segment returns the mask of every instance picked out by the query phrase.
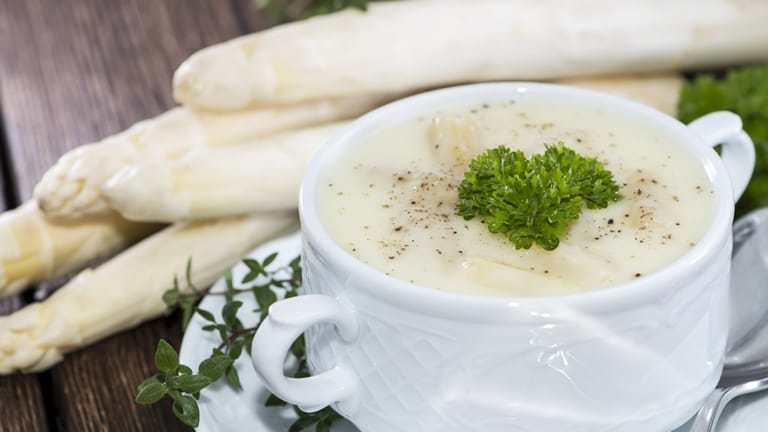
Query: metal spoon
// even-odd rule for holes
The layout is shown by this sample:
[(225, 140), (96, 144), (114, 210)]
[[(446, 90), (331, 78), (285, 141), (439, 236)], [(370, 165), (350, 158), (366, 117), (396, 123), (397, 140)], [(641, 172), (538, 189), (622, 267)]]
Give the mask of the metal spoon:
[(736, 397), (768, 388), (768, 286), (768, 208), (754, 211), (738, 220), (733, 227), (734, 243), (731, 274), (730, 310), (730, 328), (723, 372), (717, 387), (704, 402), (691, 427), (690, 432), (714, 432), (719, 417), (726, 404)]

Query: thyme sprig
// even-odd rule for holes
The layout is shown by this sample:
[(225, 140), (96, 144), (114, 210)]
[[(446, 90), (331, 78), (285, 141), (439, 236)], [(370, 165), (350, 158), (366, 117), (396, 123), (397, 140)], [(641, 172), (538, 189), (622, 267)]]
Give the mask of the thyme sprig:
[[(190, 290), (182, 290), (176, 276), (172, 288), (164, 293), (163, 300), (170, 311), (181, 309), (184, 329), (196, 313), (206, 322), (201, 329), (218, 334), (220, 341), (219, 345), (212, 349), (210, 356), (199, 363), (197, 373), (189, 366), (180, 363), (178, 353), (168, 342), (160, 339), (155, 354), (155, 365), (159, 372), (138, 386), (136, 402), (144, 404), (155, 403), (167, 397), (173, 401), (172, 409), (177, 418), (189, 426), (198, 427), (200, 416), (198, 402), (201, 391), (223, 377), (237, 390), (242, 390), (242, 385), (234, 363), (244, 352), (251, 353), (254, 334), (267, 314), (269, 307), (281, 297), (288, 298), (298, 295), (301, 287), (301, 274), (300, 257), (295, 257), (285, 266), (275, 266), (278, 253), (274, 253), (261, 260), (249, 258), (242, 261), (249, 270), (242, 280), (242, 288), (235, 287), (231, 272), (227, 273), (223, 292), (197, 288), (191, 282), (192, 262), (187, 263), (185, 277)], [(328, 432), (332, 423), (342, 418), (329, 407), (315, 413), (307, 413), (293, 406), (298, 418), (289, 428), (289, 432), (298, 432), (313, 426), (317, 432)], [(304, 340), (302, 336), (291, 346), (291, 354), (294, 358), (288, 362), (296, 365), (291, 376), (298, 378), (309, 376)], [(220, 312), (220, 319), (211, 312), (198, 306), (199, 300), (208, 295), (223, 296), (225, 300)], [(240, 317), (242, 313), (258, 314), (259, 320), (256, 325), (246, 327)], [(251, 311), (243, 311), (242, 294), (252, 295), (257, 307)], [(265, 406), (285, 406), (289, 404), (271, 394), (265, 402)]]

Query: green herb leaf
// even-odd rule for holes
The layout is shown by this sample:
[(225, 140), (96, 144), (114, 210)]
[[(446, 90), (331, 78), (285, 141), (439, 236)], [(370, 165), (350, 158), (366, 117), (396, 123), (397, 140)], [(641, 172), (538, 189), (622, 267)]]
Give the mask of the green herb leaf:
[(301, 272), (301, 268), (300, 264), (301, 256), (296, 256), (296, 257), (292, 259), (288, 266), (290, 269), (292, 274), (300, 280)]
[(291, 347), (291, 352), (295, 357), (300, 358), (305, 357), (306, 353), (305, 346), (306, 348), (305, 340), (304, 336), (302, 335), (295, 340)]
[(177, 353), (170, 344), (163, 339), (161, 339), (158, 344), (155, 355), (155, 364), (158, 370), (168, 373), (172, 373), (176, 371), (179, 365), (179, 358)]
[(289, 428), (289, 432), (299, 432), (304, 430), (318, 423), (317, 417), (310, 415), (306, 415), (304, 416), (300, 416)]
[[(254, 260), (249, 261), (254, 281), (259, 275), (265, 278), (262, 284), (243, 288), (235, 288), (230, 271), (225, 276), (227, 286), (224, 292), (201, 291), (194, 288), (190, 294), (179, 291), (178, 280), (174, 275), (174, 288), (164, 293), (164, 298), (175, 307), (182, 309), (184, 326), (196, 312), (208, 323), (202, 326), (203, 330), (216, 332), (221, 338), (221, 345), (212, 351), (209, 357), (201, 362), (196, 375), (188, 366), (180, 364), (175, 350), (165, 341), (160, 341), (156, 355), (157, 366), (163, 373), (155, 375), (137, 387), (137, 403), (154, 403), (167, 395), (173, 400), (173, 412), (185, 424), (195, 427), (199, 424), (199, 410), (196, 400), (200, 398), (200, 392), (223, 376), (237, 390), (243, 387), (233, 361), (242, 356), (243, 348), (250, 354), (255, 332), (259, 328), (258, 324), (245, 329), (237, 315), (242, 312), (242, 302), (233, 299), (240, 293), (251, 292), (264, 310), (255, 310), (265, 315), (269, 306), (277, 300), (279, 293), (288, 298), (296, 296), (301, 285), (301, 269), (299, 257), (294, 258), (288, 266), (270, 269), (278, 255), (271, 254), (261, 262)], [(306, 413), (294, 407), (299, 419), (292, 427), (296, 430), (302, 430), (314, 426), (317, 431), (329, 431), (330, 425), (342, 417), (330, 408), (326, 408), (316, 413)], [(304, 338), (300, 337), (291, 347), (291, 353), (296, 359), (297, 368), (291, 375), (295, 377), (306, 377), (310, 375), (307, 364)], [(198, 300), (205, 294), (223, 296), (225, 301), (222, 311), (222, 322), (217, 321), (215, 316), (208, 311), (195, 307)], [(284, 406), (288, 404), (272, 394), (264, 403), (268, 406)], [(187, 284), (191, 283), (191, 260), (187, 268)]]
[(739, 216), (759, 207), (768, 206), (768, 65), (741, 68), (730, 71), (722, 80), (707, 74), (698, 75), (693, 80), (682, 87), (678, 105), (678, 116), (680, 120), (687, 123), (701, 116), (714, 111), (727, 110), (734, 112), (741, 116), (744, 129), (754, 142), (756, 153), (756, 163), (751, 182), (737, 204), (735, 215)]
[(346, 8), (353, 8), (361, 10), (366, 10), (369, 3), (375, 1), (385, 1), (383, 0), (313, 0), (309, 1), (303, 0), (253, 0), (256, 7), (265, 10), (271, 14), (274, 21), (278, 23), (320, 15), (326, 14), (342, 10)]
[(226, 370), (225, 375), (229, 383), (238, 391), (242, 390), (242, 387), (238, 373), (234, 365), (229, 366)]
[(249, 333), (243, 337), (244, 346), (246, 350), (249, 355), (251, 354), (252, 350), (253, 339), (255, 335), (254, 333)]
[(199, 291), (193, 282), (192, 275), (192, 268), (193, 258), (190, 256), (187, 261), (185, 269), (185, 279), (189, 288), (193, 291)]
[(260, 262), (254, 259), (244, 259), (243, 262), (249, 269), (249, 273), (243, 278), (242, 283), (246, 283), (250, 282), (254, 280), (260, 276), (268, 276), (266, 271)]
[(218, 353), (214, 353), (210, 358), (204, 360), (199, 367), (199, 373), (209, 378), (213, 382), (214, 382), (221, 378), (225, 373), (228, 367), (232, 365), (233, 360), (227, 355), (218, 350)]
[(277, 301), (277, 296), (267, 285), (262, 287), (257, 287), (253, 289), (253, 293), (255, 297), (261, 311), (266, 312), (271, 305)]
[(266, 257), (263, 261), (262, 265), (265, 268), (269, 267), (274, 261), (277, 257), (279, 253), (275, 252)]
[(242, 352), (245, 342), (245, 340), (246, 339), (242, 338), (234, 342), (230, 348), (228, 353), (229, 357), (233, 360), (235, 360), (239, 358)]
[(229, 326), (233, 326), (237, 320), (237, 312), (243, 304), (241, 301), (232, 301), (225, 303), (222, 309), (222, 318), (225, 324)]
[(172, 408), (172, 410), (176, 417), (185, 424), (191, 427), (197, 427), (199, 424), (199, 408), (197, 402), (193, 397), (182, 395), (177, 391), (169, 389), (168, 394), (174, 401)]
[(185, 393), (194, 393), (198, 392), (212, 383), (212, 381), (209, 377), (202, 375), (180, 375), (178, 376), (170, 377), (167, 382), (167, 386), (178, 390)]
[(182, 327), (185, 331), (195, 311), (195, 305), (198, 299), (197, 297), (182, 297), (180, 301), (179, 306), (182, 310)]
[(215, 318), (212, 313), (206, 310), (200, 308), (196, 308), (195, 311), (206, 320), (210, 322), (215, 323), (216, 322)]
[(162, 299), (166, 306), (169, 313), (178, 306), (180, 293), (178, 287), (173, 288), (168, 290), (163, 294)]
[(147, 404), (154, 403), (162, 399), (166, 395), (168, 388), (164, 383), (159, 380), (158, 376), (154, 376), (141, 383), (137, 388), (137, 395), (135, 399), (136, 403)]
[(472, 161), (459, 188), (458, 213), (466, 219), (482, 216), (490, 232), (505, 234), (517, 248), (528, 249), (535, 243), (547, 250), (554, 250), (570, 224), (578, 218), (584, 205), (591, 209), (606, 207), (609, 203), (620, 199), (619, 188), (609, 171), (597, 160), (579, 155), (559, 141), (556, 145), (547, 145), (544, 154), (533, 155), (529, 160), (521, 151), (513, 151), (503, 146), (489, 150)]
[(265, 406), (269, 407), (274, 406), (284, 406), (288, 403), (284, 401), (273, 394), (270, 394), (265, 402)]
[(231, 269), (229, 269), (225, 274), (225, 283), (227, 296), (228, 300), (230, 298), (229, 296), (235, 293), (236, 289), (235, 290)]

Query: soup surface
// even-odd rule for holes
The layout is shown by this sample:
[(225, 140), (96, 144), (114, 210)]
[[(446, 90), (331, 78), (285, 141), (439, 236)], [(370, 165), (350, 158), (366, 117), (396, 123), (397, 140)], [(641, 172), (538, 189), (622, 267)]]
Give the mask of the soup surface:
[[(395, 278), (436, 289), (478, 295), (503, 296), (544, 296), (568, 294), (607, 287), (641, 277), (670, 263), (694, 246), (710, 222), (714, 195), (703, 168), (683, 147), (651, 126), (596, 108), (585, 108), (552, 101), (520, 99), (440, 110), (379, 131), (339, 160), (324, 183), (318, 186), (321, 221), (341, 247), (363, 262)], [(530, 250), (516, 249), (503, 234), (491, 234), (479, 217), (468, 221), (456, 214), (458, 187), (472, 158), (490, 148), (501, 145), (530, 154), (543, 152), (546, 144), (561, 142), (583, 155), (597, 158), (613, 174), (623, 199), (600, 210), (584, 209), (579, 219), (571, 225), (555, 251), (545, 251), (535, 244)]]

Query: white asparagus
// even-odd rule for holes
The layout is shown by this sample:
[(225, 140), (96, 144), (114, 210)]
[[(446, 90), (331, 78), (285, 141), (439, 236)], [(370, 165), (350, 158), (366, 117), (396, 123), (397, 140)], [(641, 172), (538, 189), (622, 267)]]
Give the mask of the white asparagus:
[(294, 212), (279, 212), (204, 222), (175, 225), (141, 242), (94, 270), (86, 270), (45, 300), (28, 306), (8, 316), (0, 317), (0, 374), (42, 371), (61, 361), (64, 354), (95, 342), (103, 338), (162, 315), (166, 308), (161, 295), (171, 287), (173, 274), (179, 275), (180, 289), (189, 292), (184, 275), (187, 260), (192, 258), (192, 283), (199, 288), (210, 285), (238, 260), (257, 245), (297, 227)]
[(679, 96), (684, 80), (680, 74), (670, 73), (668, 74), (630, 75), (603, 77), (579, 78), (558, 81), (557, 83), (587, 88), (627, 98), (648, 105), (673, 117), (677, 117), (677, 107)]
[(16, 294), (30, 285), (43, 280), (53, 279), (79, 270), (100, 259), (111, 255), (161, 228), (158, 224), (142, 224), (128, 221), (113, 212), (103, 216), (92, 217), (75, 221), (60, 221), (52, 220), (44, 215), (33, 202), (28, 202), (15, 209), (0, 214), (0, 298)]
[[(125, 168), (106, 183), (101, 193), (112, 207), (130, 220), (175, 222), (185, 220), (218, 217), (295, 207), (300, 180), (307, 162), (320, 146), (343, 127), (346, 122), (297, 130), (226, 148), (201, 149), (177, 161), (155, 161), (137, 164)], [(595, 89), (629, 97), (666, 111), (674, 111), (682, 79), (679, 75), (664, 75), (600, 78), (570, 81), (566, 83)], [(438, 156), (455, 160), (458, 167), (466, 167), (471, 159), (479, 151), (461, 148), (465, 145), (475, 149), (482, 147), (480, 131), (465, 119), (440, 117), (430, 128), (431, 139), (438, 147)], [(147, 185), (152, 185), (152, 193), (146, 193)]]
[(174, 76), (174, 94), (177, 101), (188, 106), (222, 110), (333, 97), (409, 91), (455, 83), (494, 80), (548, 80), (579, 76), (710, 67), (768, 60), (768, 2), (761, 0), (624, 0), (540, 0), (407, 0), (371, 4), (367, 12), (350, 10), (276, 27), (208, 47), (194, 54), (179, 67)]
[[(605, 279), (616, 272), (616, 267), (603, 257), (583, 250), (567, 243), (561, 242), (556, 252), (546, 251), (535, 246), (529, 250), (525, 259), (515, 254), (509, 254), (498, 261), (478, 256), (469, 256), (464, 266), (467, 275), (479, 283), (499, 292), (504, 292), (505, 288), (509, 289), (509, 280), (520, 280), (520, 288), (536, 286), (536, 295), (545, 296), (571, 294), (582, 291), (596, 278)], [(531, 271), (530, 262), (540, 262), (544, 268), (556, 269), (556, 271), (545, 276), (539, 272)], [(589, 269), (590, 273), (587, 277), (581, 269)], [(567, 279), (557, 275), (568, 275)]]
[(47, 171), (35, 188), (34, 196), (39, 205), (47, 215), (58, 218), (79, 218), (87, 215), (104, 214), (110, 210), (100, 194), (100, 189), (106, 181), (124, 167), (134, 163), (152, 160), (176, 160), (197, 149), (228, 145), (287, 130), (334, 121), (359, 115), (383, 103), (387, 99), (375, 97), (352, 97), (343, 99), (312, 102), (285, 107), (242, 111), (223, 114), (197, 111), (186, 108), (176, 108), (154, 118), (137, 123), (127, 130), (96, 143), (78, 147), (63, 155), (55, 165)]
[[(101, 191), (110, 206), (129, 219), (139, 221), (160, 221), (171, 222), (246, 214), (256, 212), (295, 208), (297, 204), (299, 185), (306, 165), (317, 150), (350, 122), (339, 122), (276, 135), (240, 145), (223, 148), (197, 150), (179, 161), (153, 161), (127, 167), (110, 180)], [(146, 193), (148, 184), (152, 189), (152, 193)]]
[(484, 139), (481, 125), (473, 118), (467, 116), (439, 115), (433, 118), (428, 130), (429, 143), (436, 158), (442, 166), (447, 168), (461, 178), (474, 157), (483, 152), (487, 147)]

